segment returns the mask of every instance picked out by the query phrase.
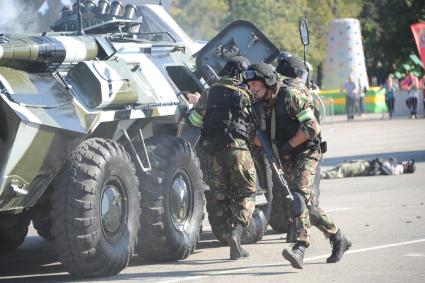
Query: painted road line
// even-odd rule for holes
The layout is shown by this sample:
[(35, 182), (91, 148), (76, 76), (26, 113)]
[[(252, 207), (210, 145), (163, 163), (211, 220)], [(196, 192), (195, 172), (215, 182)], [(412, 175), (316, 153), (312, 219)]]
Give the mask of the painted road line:
[(347, 210), (360, 209), (364, 207), (341, 207), (339, 208), (328, 209), (324, 208), (324, 209), (326, 212), (330, 212), (345, 211)]
[(409, 257), (425, 257), (425, 254), (421, 253), (409, 253), (402, 256)]
[[(162, 281), (157, 281), (163, 283), (170, 283), (188, 281), (198, 280), (207, 278), (212, 277), (218, 275), (223, 275), (238, 272), (243, 272), (255, 270), (260, 269), (266, 267), (289, 266), (289, 263), (272, 263), (274, 264), (269, 264), (250, 266), (245, 267), (227, 270), (216, 271), (212, 271), (207, 275), (193, 276), (189, 276), (181, 277), (170, 280)], [(425, 238), (421, 239), (403, 242), (372, 247), (346, 251), (345, 255), (349, 254), (353, 254), (367, 252), (377, 250), (390, 248), (421, 243), (425, 243)], [(313, 257), (305, 258), (304, 261), (305, 262), (313, 261), (329, 257), (329, 253), (325, 255), (321, 255)]]

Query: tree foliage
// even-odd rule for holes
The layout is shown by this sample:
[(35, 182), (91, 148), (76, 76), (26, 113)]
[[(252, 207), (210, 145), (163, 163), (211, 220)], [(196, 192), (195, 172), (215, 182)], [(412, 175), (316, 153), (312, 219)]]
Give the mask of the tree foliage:
[(198, 39), (209, 40), (225, 26), (235, 20), (247, 20), (252, 22), (270, 38), (280, 50), (290, 52), (298, 56), (302, 56), (303, 52), (298, 30), (298, 22), (301, 17), (308, 18), (311, 34), (311, 45), (308, 50), (308, 60), (314, 65), (318, 65), (324, 60), (326, 49), (326, 38), (328, 21), (338, 17), (357, 17), (361, 10), (363, 0), (265, 0), (261, 1), (247, 0), (201, 0), (172, 0), (171, 13), (176, 19), (191, 36)]
[(226, 0), (207, 0), (203, 1), (189, 0), (172, 0), (172, 6), (171, 13), (179, 24), (194, 38), (197, 39), (209, 40), (216, 35), (223, 25), (224, 20), (228, 14), (228, 6)]
[(407, 59), (409, 54), (416, 53), (416, 48), (410, 28), (410, 25), (421, 21), (425, 21), (425, 1), (421, 0), (371, 0), (364, 3), (363, 9), (359, 17), (361, 22), (368, 68), (370, 73), (375, 74), (379, 73), (381, 67), (388, 72), (392, 72), (397, 69)]

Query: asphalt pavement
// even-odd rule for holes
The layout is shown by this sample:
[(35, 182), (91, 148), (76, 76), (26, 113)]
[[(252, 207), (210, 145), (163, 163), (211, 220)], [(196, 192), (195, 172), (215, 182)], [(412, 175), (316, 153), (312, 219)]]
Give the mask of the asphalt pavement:
[(118, 275), (112, 277), (89, 280), (73, 280), (63, 269), (57, 260), (50, 243), (37, 236), (33, 229), (23, 245), (18, 251), (0, 256), (0, 282), (202, 282), (380, 282), (424, 282), (425, 272), (425, 119), (412, 120), (405, 118), (398, 118), (391, 120), (381, 120), (381, 115), (370, 114), (363, 117), (358, 117), (352, 122), (346, 122), (344, 116), (337, 116), (322, 125), (323, 135), (328, 142), (329, 151), (323, 161), (323, 169), (329, 168), (345, 160), (379, 157), (395, 157), (399, 160), (415, 159), (417, 166), (416, 173), (397, 176), (380, 176), (349, 178), (333, 180), (322, 180), (321, 187), (320, 206), (328, 212), (336, 223), (353, 242), (353, 246), (345, 255), (341, 262), (334, 264), (327, 264), (326, 259), (330, 254), (331, 248), (328, 240), (315, 228), (311, 228), (312, 240), (311, 245), (306, 251), (304, 270), (293, 269), (281, 256), (282, 249), (291, 246), (285, 242), (285, 234), (275, 234), (270, 227), (262, 241), (245, 247), (252, 254), (247, 260), (229, 261), (229, 249), (218, 242), (212, 234), (207, 221), (204, 221), (204, 231), (197, 250), (188, 259), (177, 262), (158, 264), (142, 262), (135, 258), (128, 267)]

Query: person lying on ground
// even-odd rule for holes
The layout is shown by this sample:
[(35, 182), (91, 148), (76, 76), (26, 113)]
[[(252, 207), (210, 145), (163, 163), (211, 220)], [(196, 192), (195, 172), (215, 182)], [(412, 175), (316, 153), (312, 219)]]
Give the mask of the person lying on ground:
[(368, 160), (355, 160), (339, 164), (335, 167), (327, 171), (321, 172), (321, 179), (329, 179), (349, 177), (365, 176), (388, 175), (397, 175), (409, 173), (414, 173), (416, 168), (414, 159), (397, 163), (397, 161), (394, 157), (387, 160), (379, 158), (375, 158)]

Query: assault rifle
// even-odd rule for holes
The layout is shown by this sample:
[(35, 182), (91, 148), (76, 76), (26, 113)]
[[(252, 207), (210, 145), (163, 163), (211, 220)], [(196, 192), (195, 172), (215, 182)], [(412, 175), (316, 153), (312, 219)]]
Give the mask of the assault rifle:
[(259, 107), (258, 103), (253, 103), (248, 109), (253, 120), (254, 124), (256, 128), (256, 135), (260, 142), (264, 153), (266, 157), (269, 162), (272, 169), (278, 178), (281, 184), (285, 188), (286, 197), (292, 201), (294, 201), (294, 198), (284, 177), (284, 174), (281, 168), (279, 159), (275, 157), (273, 152), (272, 147), (266, 135), (261, 127), (261, 123), (258, 117), (256, 112), (255, 107)]

